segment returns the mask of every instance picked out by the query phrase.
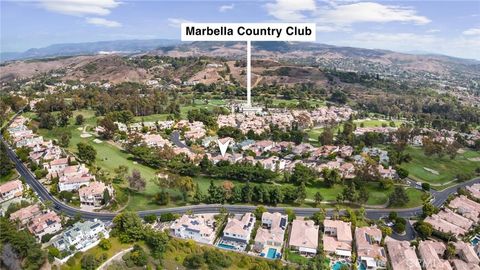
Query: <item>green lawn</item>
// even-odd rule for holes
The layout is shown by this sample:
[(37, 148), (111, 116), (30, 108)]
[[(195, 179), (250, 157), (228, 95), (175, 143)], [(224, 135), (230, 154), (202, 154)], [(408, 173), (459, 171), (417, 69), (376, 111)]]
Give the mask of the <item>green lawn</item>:
[[(91, 254), (95, 256), (98, 256), (103, 253), (107, 254), (107, 258), (110, 258), (119, 252), (128, 248), (132, 246), (134, 244), (126, 244), (120, 243), (120, 241), (115, 237), (114, 237), (109, 238), (109, 239), (112, 245), (110, 249), (108, 250), (104, 250), (101, 248), (97, 246), (92, 248), (88, 250), (83, 253), (84, 255), (89, 254)], [(61, 267), (62, 270), (81, 270), (81, 257), (75, 259), (75, 264), (72, 266), (66, 265), (68, 264), (63, 264)]]
[[(354, 123), (357, 124), (357, 128), (358, 126), (359, 128), (362, 123), (364, 127), (382, 127), (385, 123), (388, 127), (391, 121), (392, 120), (382, 119), (357, 119), (359, 120), (354, 120)], [(396, 127), (398, 127), (403, 123), (406, 121), (400, 120), (393, 120), (393, 123), (394, 121)]]
[[(297, 105), (299, 104), (299, 100), (297, 99), (292, 99), (286, 100), (288, 99), (282, 99), (277, 98), (273, 99), (273, 105), (278, 105), (281, 103), (283, 103), (288, 106), (289, 105)], [(311, 100), (307, 100), (307, 101), (310, 105), (317, 106), (325, 106), (326, 104), (324, 100), (317, 100), (313, 99)]]
[(409, 198), (409, 202), (404, 206), (401, 208), (411, 208), (421, 206), (422, 204), (423, 203), (421, 198), (424, 193), (424, 191), (413, 188), (408, 188), (407, 187), (406, 192)]
[(11, 171), (8, 175), (2, 176), (0, 178), (0, 183), (4, 183), (15, 179), (18, 177), (18, 174), (16, 170), (15, 169)]
[[(447, 156), (440, 158), (435, 155), (430, 157), (425, 156), (422, 149), (419, 147), (409, 147), (406, 151), (413, 159), (408, 163), (404, 163), (400, 166), (409, 171), (409, 177), (417, 181), (428, 182), (434, 185), (441, 185), (455, 179), (457, 174), (464, 173), (474, 173), (476, 168), (480, 167), (480, 162), (469, 160), (470, 158), (480, 157), (480, 153), (474, 151), (468, 150), (462, 153), (458, 153), (454, 160)], [(431, 169), (437, 171), (439, 175), (428, 171), (425, 168)]]

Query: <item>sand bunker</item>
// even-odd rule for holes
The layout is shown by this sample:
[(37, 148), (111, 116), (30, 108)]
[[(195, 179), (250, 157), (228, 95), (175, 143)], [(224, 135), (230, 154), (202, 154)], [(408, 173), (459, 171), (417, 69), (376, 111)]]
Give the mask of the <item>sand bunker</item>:
[(87, 133), (83, 133), (79, 136), (82, 138), (88, 138), (92, 136), (91, 134)]
[(439, 175), (439, 172), (435, 170), (425, 167), (423, 167), (423, 169), (433, 174), (438, 175)]
[(476, 157), (474, 158), (470, 158), (468, 159), (469, 161), (480, 162), (480, 157)]
[(92, 141), (98, 144), (103, 142), (102, 141), (98, 139), (95, 139)]

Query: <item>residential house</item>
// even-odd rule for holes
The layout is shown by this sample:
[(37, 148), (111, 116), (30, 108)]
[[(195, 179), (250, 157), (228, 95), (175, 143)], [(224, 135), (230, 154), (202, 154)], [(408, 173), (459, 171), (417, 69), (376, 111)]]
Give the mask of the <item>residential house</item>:
[(250, 239), (251, 234), (254, 227), (255, 221), (255, 216), (251, 213), (247, 213), (240, 217), (227, 218), (229, 219), (224, 229), (222, 238), (219, 246), (223, 244), (224, 245), (228, 244), (229, 245), (236, 247), (237, 250), (244, 250)]
[(290, 235), (289, 241), (289, 245), (290, 249), (298, 251), (301, 255), (314, 256), (317, 254), (318, 242), (319, 226), (315, 225), (314, 221), (310, 220), (303, 220), (296, 218), (298, 219), (293, 220)]
[(91, 206), (98, 207), (105, 203), (103, 202), (105, 190), (109, 193), (110, 197), (113, 197), (113, 190), (110, 186), (106, 186), (103, 182), (95, 181), (89, 183), (89, 185), (82, 187), (78, 189), (80, 200), (81, 206)]
[(462, 241), (459, 241), (454, 243), (454, 244), (456, 251), (457, 256), (465, 262), (470, 265), (478, 265), (480, 264), (480, 260), (475, 251), (472, 245), (469, 244)]
[(262, 215), (262, 219), (261, 228), (258, 228), (255, 239), (254, 248), (257, 252), (267, 254), (268, 248), (272, 247), (277, 248), (277, 251), (280, 251), (283, 243), (286, 227), (288, 223), (288, 215), (283, 215), (277, 212), (275, 213), (264, 212)]
[(31, 221), (28, 227), (29, 231), (33, 234), (40, 240), (43, 236), (47, 234), (54, 234), (62, 229), (61, 220), (59, 216), (53, 211), (50, 211), (34, 217)]
[(341, 257), (351, 257), (352, 245), (352, 240), (351, 223), (338, 220), (328, 220), (328, 219), (324, 221), (324, 228), (323, 243), (324, 251), (328, 254), (334, 254)]
[(14, 222), (17, 221), (19, 222), (21, 226), (25, 226), (26, 225), (35, 217), (41, 214), (42, 214), (42, 212), (38, 204), (34, 204), (20, 209), (10, 214), (9, 220)]
[(480, 203), (475, 202), (469, 199), (464, 195), (459, 195), (461, 196), (457, 197), (450, 202), (449, 205), (450, 208), (455, 209), (456, 212), (465, 217), (471, 220), (475, 223), (478, 224), (480, 221)]
[(387, 266), (387, 262), (386, 253), (383, 247), (381, 246), (382, 234), (381, 230), (375, 227), (357, 227), (355, 230), (355, 239), (358, 261), (364, 265), (366, 269), (385, 269)]
[(101, 221), (96, 219), (92, 221), (77, 222), (70, 228), (52, 240), (53, 246), (62, 251), (70, 251), (72, 246), (74, 247), (75, 251), (84, 251), (98, 244), (101, 238), (109, 238), (109, 232), (105, 224)]
[(442, 260), (444, 259), (440, 257), (444, 254), (446, 248), (444, 243), (435, 241), (428, 240), (426, 241), (421, 241), (418, 246), (418, 252), (422, 260), (422, 266), (427, 270), (452, 270), (450, 263), (446, 260)]
[(215, 219), (213, 214), (193, 215), (188, 215), (184, 214), (182, 217), (174, 221), (174, 222), (170, 227), (171, 234), (177, 237), (185, 239), (191, 239), (197, 242), (209, 244), (212, 244), (215, 239)]
[(0, 185), (0, 202), (3, 202), (17, 197), (21, 197), (23, 192), (23, 185), (21, 181), (19, 180), (13, 180)]
[(422, 270), (417, 256), (414, 247), (410, 246), (410, 242), (406, 241), (398, 241), (388, 237), (385, 241), (388, 253), (390, 263), (392, 270)]

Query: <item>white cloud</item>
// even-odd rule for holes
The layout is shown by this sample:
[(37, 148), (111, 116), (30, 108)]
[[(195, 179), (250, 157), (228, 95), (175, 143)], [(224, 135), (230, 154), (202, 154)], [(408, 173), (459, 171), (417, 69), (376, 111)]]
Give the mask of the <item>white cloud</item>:
[(468, 29), (462, 32), (463, 35), (473, 36), (478, 35), (480, 35), (480, 28), (472, 28)]
[(293, 4), (288, 0), (276, 0), (276, 2), (266, 4), (265, 7), (270, 15), (279, 20), (286, 21), (315, 21), (317, 24), (317, 31), (322, 32), (327, 32), (351, 30), (352, 25), (358, 23), (387, 23), (391, 22), (410, 23), (421, 25), (431, 22), (427, 17), (418, 15), (415, 8), (395, 5), (388, 5), (372, 2), (357, 2), (354, 0), (324, 0), (322, 5), (317, 6), (314, 0), (298, 0)]
[(180, 28), (182, 23), (192, 23), (192, 21), (181, 18), (168, 18), (168, 24), (170, 27), (179, 28)]
[(91, 18), (86, 18), (86, 22), (90, 24), (101, 26), (103, 26), (111, 28), (115, 27), (119, 27), (122, 25), (119, 22), (105, 19), (103, 18), (93, 17)]
[(426, 24), (431, 21), (426, 17), (418, 15), (415, 9), (409, 7), (405, 7), (381, 4), (372, 2), (361, 2), (359, 3), (355, 3), (340, 5), (332, 5), (319, 8), (316, 12), (315, 16), (320, 24), (327, 25), (333, 25), (340, 29), (349, 28), (352, 24), (359, 23), (387, 23), (391, 22), (412, 23), (420, 25)]
[(110, 14), (111, 10), (117, 7), (121, 3), (116, 0), (52, 0), (41, 0), (40, 3), (42, 7), (50, 11), (63, 14), (78, 16), (95, 15), (100, 16), (104, 16)]
[(266, 3), (265, 7), (270, 15), (280, 20), (291, 21), (297, 21), (301, 20), (305, 18), (304, 12), (313, 11), (317, 8), (314, 0), (297, 0), (293, 3), (288, 0), (278, 0), (274, 3)]
[(232, 10), (234, 8), (234, 4), (229, 4), (231, 5), (223, 5), (219, 7), (219, 11), (222, 12), (227, 12), (225, 11)]
[(430, 29), (425, 32), (430, 33), (437, 33), (442, 31), (439, 29)]

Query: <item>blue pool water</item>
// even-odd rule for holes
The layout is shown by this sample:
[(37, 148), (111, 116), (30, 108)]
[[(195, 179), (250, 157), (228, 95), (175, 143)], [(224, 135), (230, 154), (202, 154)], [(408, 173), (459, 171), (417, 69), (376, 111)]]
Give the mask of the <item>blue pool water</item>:
[(277, 250), (274, 248), (270, 248), (269, 247), (268, 252), (266, 257), (270, 259), (275, 259), (276, 257)]
[(480, 241), (480, 236), (477, 235), (476, 237), (471, 240), (471, 244), (474, 246), (478, 245)]
[(347, 265), (345, 264), (340, 262), (336, 262), (332, 267), (332, 270), (340, 270), (343, 265)]
[(219, 247), (224, 249), (228, 249), (232, 250), (236, 248), (234, 246), (221, 243), (217, 245)]
[(357, 269), (362, 270), (366, 270), (367, 269), (364, 263), (360, 263), (359, 268)]

